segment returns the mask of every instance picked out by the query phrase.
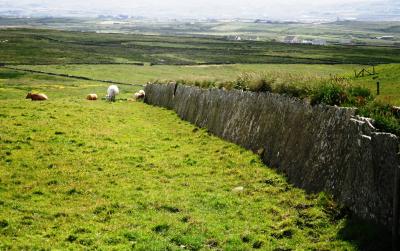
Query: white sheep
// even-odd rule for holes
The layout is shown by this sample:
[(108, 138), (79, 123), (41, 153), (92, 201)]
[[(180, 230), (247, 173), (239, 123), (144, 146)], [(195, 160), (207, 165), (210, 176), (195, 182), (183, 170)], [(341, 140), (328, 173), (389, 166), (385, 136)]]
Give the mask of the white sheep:
[(97, 94), (88, 94), (86, 98), (88, 100), (97, 100), (98, 98)]
[(107, 91), (107, 95), (106, 98), (109, 102), (110, 101), (114, 102), (115, 100), (115, 96), (119, 94), (119, 89), (117, 85), (113, 85), (109, 86), (109, 87)]

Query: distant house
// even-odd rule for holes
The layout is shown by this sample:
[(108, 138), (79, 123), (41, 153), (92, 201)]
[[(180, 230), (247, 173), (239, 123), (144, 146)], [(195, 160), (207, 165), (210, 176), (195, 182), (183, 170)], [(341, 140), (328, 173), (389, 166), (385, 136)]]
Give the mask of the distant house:
[(245, 39), (247, 40), (254, 41), (258, 41), (261, 39), (257, 36), (249, 36)]
[(291, 35), (287, 36), (286, 36), (283, 41), (285, 43), (292, 44), (301, 43), (301, 39), (300, 41), (297, 36)]
[(302, 40), (301, 44), (302, 43), (303, 44), (307, 44), (312, 45), (313, 43), (313, 41), (311, 40)]
[(225, 39), (230, 40), (240, 41), (244, 39), (240, 36), (236, 35), (232, 35), (230, 36), (225, 36)]
[(316, 45), (325, 46), (327, 44), (326, 40), (322, 39), (315, 39), (312, 41), (312, 45)]
[(390, 40), (394, 39), (394, 36), (379, 36), (381, 37), (376, 37), (376, 39), (385, 40)]

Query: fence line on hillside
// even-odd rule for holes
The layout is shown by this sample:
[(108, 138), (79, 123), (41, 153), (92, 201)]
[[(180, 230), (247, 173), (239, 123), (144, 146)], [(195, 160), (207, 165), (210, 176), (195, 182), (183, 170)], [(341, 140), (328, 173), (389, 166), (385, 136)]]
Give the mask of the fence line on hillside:
[(370, 76), (372, 75), (376, 75), (375, 66), (373, 66), (372, 71), (372, 72), (365, 68), (364, 68), (361, 70), (360, 71), (354, 70), (354, 73), (356, 78), (363, 77), (366, 75)]
[(135, 84), (120, 82), (119, 81), (107, 80), (95, 79), (83, 76), (79, 76), (67, 74), (57, 73), (48, 72), (36, 70), (27, 69), (23, 69), (14, 67), (10, 67), (4, 65), (0, 67), (4, 68), (19, 71), (27, 72), (32, 73), (43, 74), (47, 75), (54, 76), (69, 78), (82, 80), (100, 82), (114, 84), (124, 85), (141, 87), (146, 86), (143, 84)]

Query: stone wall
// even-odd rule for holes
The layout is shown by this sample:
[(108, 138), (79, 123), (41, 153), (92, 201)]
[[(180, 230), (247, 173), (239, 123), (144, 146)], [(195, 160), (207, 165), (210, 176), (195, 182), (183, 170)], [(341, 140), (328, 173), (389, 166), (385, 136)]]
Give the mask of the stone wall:
[(378, 132), (367, 119), (355, 116), (355, 110), (322, 105), (312, 106), (303, 101), (271, 93), (257, 93), (237, 91), (226, 91), (218, 89), (206, 89), (172, 84), (166, 85), (151, 84), (146, 86), (146, 103), (175, 110), (180, 117), (200, 127), (206, 128), (215, 135), (249, 149), (262, 152), (262, 159), (269, 166), (277, 169), (286, 174), (290, 182), (310, 192), (326, 191), (332, 193), (338, 201), (344, 204), (361, 217), (374, 220), (387, 226), (392, 225), (392, 211), (395, 168), (398, 168), (399, 158), (398, 154), (399, 140), (395, 135)]

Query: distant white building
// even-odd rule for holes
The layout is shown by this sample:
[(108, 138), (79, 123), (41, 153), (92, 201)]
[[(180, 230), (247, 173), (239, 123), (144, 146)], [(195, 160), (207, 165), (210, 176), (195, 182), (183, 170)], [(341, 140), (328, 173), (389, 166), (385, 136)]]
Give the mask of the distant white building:
[(318, 45), (322, 45), (322, 46), (327, 44), (326, 40), (322, 39), (318, 39), (310, 40), (305, 39), (303, 40), (299, 38), (298, 37), (293, 35), (289, 35), (284, 38), (283, 42), (289, 44), (301, 44)]
[(390, 40), (394, 39), (394, 36), (379, 36), (381, 37), (376, 37), (377, 39), (384, 40)]
[(312, 41), (312, 45), (316, 45), (325, 46), (327, 44), (326, 40), (322, 39), (315, 39)]
[(233, 40), (238, 41), (245, 40), (240, 36), (236, 35), (232, 35), (230, 36), (226, 36), (225, 39), (229, 40)]
[(307, 44), (312, 45), (313, 43), (313, 41), (311, 40), (302, 40), (302, 44)]

